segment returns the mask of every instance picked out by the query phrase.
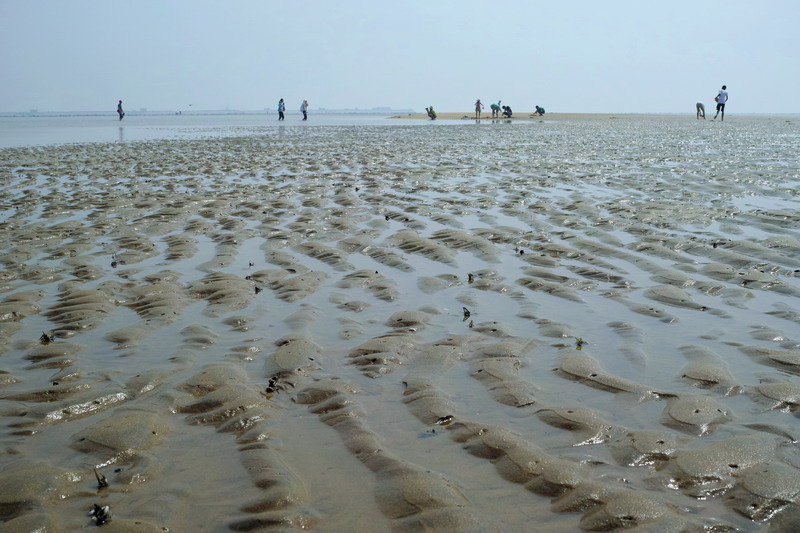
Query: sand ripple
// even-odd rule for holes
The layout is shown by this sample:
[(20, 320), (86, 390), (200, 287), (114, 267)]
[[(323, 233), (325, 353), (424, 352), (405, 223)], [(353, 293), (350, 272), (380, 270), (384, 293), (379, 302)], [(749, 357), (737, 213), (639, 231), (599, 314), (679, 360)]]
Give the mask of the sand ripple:
[(581, 117), (516, 124), (274, 128), (243, 138), (17, 148), (0, 151), (0, 524), (8, 530), (75, 530), (92, 524), (85, 512), (95, 503), (112, 508), (111, 527), (124, 530), (511, 531), (543, 530), (792, 531), (800, 528), (800, 334), (800, 215), (797, 123), (777, 118), (734, 118), (723, 125), (673, 117), (620, 116), (615, 119)]

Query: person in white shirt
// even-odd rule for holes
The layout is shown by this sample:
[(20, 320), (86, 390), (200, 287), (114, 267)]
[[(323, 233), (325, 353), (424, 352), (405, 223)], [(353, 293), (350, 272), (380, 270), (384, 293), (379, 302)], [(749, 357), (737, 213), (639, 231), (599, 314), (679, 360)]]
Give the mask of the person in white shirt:
[(697, 102), (696, 105), (696, 111), (697, 119), (701, 118), (705, 119), (705, 111), (704, 104), (701, 102)]
[(723, 85), (717, 96), (715, 98), (716, 103), (717, 101), (716, 112), (714, 118), (715, 120), (721, 111), (721, 120), (724, 121), (724, 111), (726, 102), (728, 98), (728, 94), (726, 90), (726, 85)]
[(300, 109), (303, 115), (303, 119), (301, 120), (307, 120), (307, 113), (308, 107), (309, 105), (307, 100), (303, 100)]

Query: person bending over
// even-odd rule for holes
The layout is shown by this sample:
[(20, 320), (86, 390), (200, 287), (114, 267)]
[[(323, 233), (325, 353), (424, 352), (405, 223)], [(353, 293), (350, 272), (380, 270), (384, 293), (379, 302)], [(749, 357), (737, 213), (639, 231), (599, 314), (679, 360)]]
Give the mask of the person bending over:
[(705, 119), (705, 111), (704, 104), (701, 102), (697, 102), (696, 105), (696, 113), (697, 119), (701, 118)]

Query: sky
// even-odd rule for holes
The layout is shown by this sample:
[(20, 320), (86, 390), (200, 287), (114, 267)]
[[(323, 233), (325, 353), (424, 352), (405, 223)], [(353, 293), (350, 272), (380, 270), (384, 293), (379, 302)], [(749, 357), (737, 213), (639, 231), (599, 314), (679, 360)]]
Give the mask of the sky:
[(516, 111), (528, 111), (541, 104), (548, 112), (693, 113), (695, 102), (703, 101), (709, 109), (720, 86), (726, 84), (730, 95), (726, 113), (799, 113), (800, 99), (793, 95), (800, 85), (800, 0), (543, 1), (229, 0), (0, 0), (0, 112), (115, 110), (119, 98), (128, 110), (275, 109), (279, 98), (285, 98), (288, 110), (295, 112), (304, 98), (313, 108), (369, 108), (383, 106), (421, 111), (430, 104), (440, 111), (470, 112), (477, 97), (487, 104), (501, 100)]

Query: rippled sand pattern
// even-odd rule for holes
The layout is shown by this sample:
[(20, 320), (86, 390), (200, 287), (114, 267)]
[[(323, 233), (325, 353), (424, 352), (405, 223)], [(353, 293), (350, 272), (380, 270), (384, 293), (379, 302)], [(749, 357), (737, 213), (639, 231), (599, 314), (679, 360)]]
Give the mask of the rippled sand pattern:
[(800, 131), (797, 120), (731, 117), (724, 125), (680, 117), (621, 117), (513, 124), (348, 127), (342, 126), (271, 129), (252, 137), (0, 150), (2, 222), (0, 288), (0, 520), (10, 531), (77, 529), (92, 524), (91, 505), (109, 506), (111, 529), (126, 531), (234, 531), (310, 529), (320, 531), (603, 531), (635, 527), (648, 531), (800, 530), (800, 201)]

